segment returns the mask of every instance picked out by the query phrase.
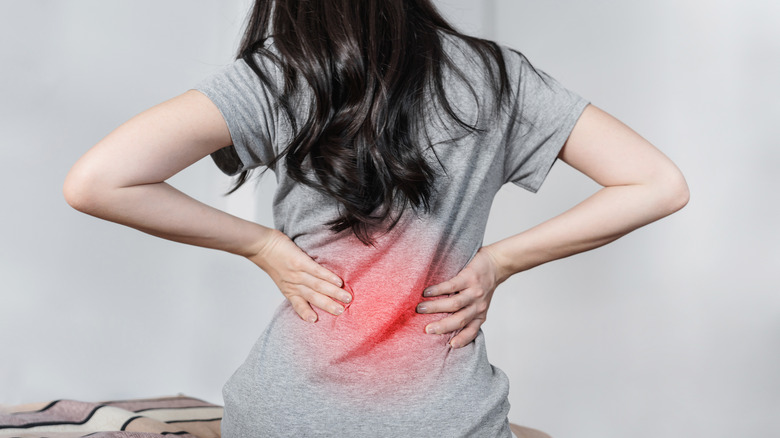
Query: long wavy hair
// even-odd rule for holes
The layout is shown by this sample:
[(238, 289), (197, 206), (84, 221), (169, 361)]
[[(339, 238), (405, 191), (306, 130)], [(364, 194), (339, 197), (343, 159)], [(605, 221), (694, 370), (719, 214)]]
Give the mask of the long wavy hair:
[[(442, 17), (430, 0), (255, 0), (237, 56), (245, 61), (276, 96), (278, 104), (294, 129), (292, 140), (267, 167), (272, 168), (280, 160), (284, 160), (288, 176), (334, 198), (340, 203), (340, 216), (328, 224), (335, 233), (350, 229), (365, 244), (373, 244), (373, 232), (393, 229), (405, 208), (429, 211), (436, 169), (423, 156), (429, 144), (419, 144), (425, 137), (426, 101), (431, 101), (469, 134), (480, 129), (458, 116), (446, 98), (444, 74), (448, 68), (466, 82), (466, 77), (443, 50), (442, 34), (460, 37), (478, 54), (486, 68), (497, 109), (510, 93), (506, 67), (500, 48), (493, 42), (461, 34)], [(294, 114), (300, 77), (311, 88), (313, 99), (307, 117), (299, 124)], [(279, 65), (285, 79), (284, 89), (278, 91), (266, 73), (259, 68), (255, 59), (258, 54), (269, 58)], [(239, 175), (231, 192), (248, 180), (247, 171)], [(274, 53), (265, 45), (268, 38), (273, 38)]]

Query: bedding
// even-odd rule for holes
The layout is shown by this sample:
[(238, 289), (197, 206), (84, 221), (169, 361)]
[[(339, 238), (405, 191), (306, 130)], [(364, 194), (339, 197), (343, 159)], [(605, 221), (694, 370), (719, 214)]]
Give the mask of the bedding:
[(220, 438), (220, 428), (223, 410), (221, 406), (183, 395), (176, 396), (99, 402), (88, 402), (72, 400), (57, 400), (13, 406), (0, 406), (0, 438), (18, 437), (23, 438), (74, 438), (79, 437), (102, 438), (158, 438), (174, 436), (184, 438)]

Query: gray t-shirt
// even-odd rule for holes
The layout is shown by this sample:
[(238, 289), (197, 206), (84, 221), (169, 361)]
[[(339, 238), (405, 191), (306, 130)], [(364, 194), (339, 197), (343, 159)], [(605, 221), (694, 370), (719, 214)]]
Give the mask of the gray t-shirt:
[[(364, 245), (348, 231), (335, 234), (325, 225), (339, 215), (336, 201), (287, 177), (282, 159), (273, 167), (278, 184), (273, 206), (275, 226), (319, 263), (341, 276), (354, 299), (337, 318), (320, 310), (318, 323), (304, 323), (285, 300), (241, 367), (232, 376), (223, 389), (225, 408), (222, 430), (223, 437), (511, 437), (508, 422), (508, 380), (503, 372), (488, 362), (483, 334), (466, 347), (452, 350), (447, 343), (453, 336), (424, 334), (424, 326), (444, 316), (415, 313), (424, 288), (450, 278), (462, 269), (480, 248), (492, 200), (501, 186), (510, 181), (533, 192), (539, 188), (587, 102), (542, 72), (534, 70), (523, 56), (502, 46), (512, 87), (510, 101), (498, 115), (489, 115), (493, 99), (486, 71), (471, 49), (455, 37), (444, 37), (445, 51), (466, 74), (477, 97), (470, 92), (468, 86), (451, 74), (445, 84), (448, 99), (463, 118), (484, 130), (464, 137), (448, 128), (455, 125), (445, 117), (431, 114), (425, 128), (434, 145), (435, 157), (428, 148), (427, 158), (438, 172), (429, 213), (406, 212), (394, 230), (378, 237), (373, 247)], [(270, 92), (243, 60), (239, 60), (195, 86), (214, 102), (226, 120), (239, 161), (238, 166), (219, 166), (229, 174), (267, 164), (291, 141), (291, 127)], [(276, 64), (257, 56), (259, 67), (280, 87), (284, 80)], [(304, 92), (297, 101), (302, 121), (311, 101)]]

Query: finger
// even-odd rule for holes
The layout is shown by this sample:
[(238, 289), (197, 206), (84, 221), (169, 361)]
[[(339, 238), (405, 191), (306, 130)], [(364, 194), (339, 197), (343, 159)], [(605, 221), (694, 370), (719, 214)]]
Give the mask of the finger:
[(329, 297), (313, 290), (309, 289), (300, 294), (309, 304), (315, 306), (335, 316), (341, 315), (344, 311), (344, 306), (338, 303)]
[(292, 296), (287, 298), (288, 299), (296, 313), (298, 314), (301, 319), (310, 323), (313, 323), (317, 321), (317, 315), (306, 300), (301, 297), (297, 296)]
[(476, 316), (476, 312), (471, 310), (468, 308), (464, 309), (435, 322), (428, 324), (425, 330), (427, 334), (444, 334), (453, 332), (463, 328), (472, 321), (473, 321)]
[(423, 296), (430, 297), (456, 293), (466, 288), (468, 284), (467, 276), (463, 275), (460, 273), (449, 280), (426, 288), (423, 292)]
[(309, 277), (304, 283), (308, 288), (319, 293), (340, 301), (345, 304), (351, 302), (352, 298), (351, 294), (342, 288), (336, 286), (329, 282), (316, 277)]
[(334, 285), (339, 288), (343, 286), (343, 280), (337, 275), (307, 256), (305, 263), (301, 270), (308, 273), (313, 276)]
[(479, 332), (479, 330), (484, 321), (483, 319), (474, 319), (463, 328), (450, 342), (451, 347), (455, 349), (460, 348), (470, 343), (475, 340)]
[(426, 300), (417, 305), (416, 311), (422, 314), (445, 313), (454, 313), (468, 306), (473, 303), (474, 298), (465, 291), (445, 298), (433, 300)]

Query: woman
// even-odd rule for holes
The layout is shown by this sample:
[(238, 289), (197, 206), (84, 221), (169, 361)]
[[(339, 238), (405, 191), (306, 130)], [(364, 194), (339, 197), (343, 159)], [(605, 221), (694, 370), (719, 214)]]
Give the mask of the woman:
[[(681, 208), (687, 201), (687, 186), (677, 167), (635, 132), (532, 67), (519, 52), (456, 32), (436, 11), (430, 0), (257, 0), (236, 62), (187, 92), (138, 115), (109, 134), (76, 163), (65, 182), (65, 199), (78, 210), (172, 240), (243, 255), (269, 274), (286, 298), (245, 362), (225, 385), (225, 437), (292, 436), (510, 437), (507, 376), (488, 363), (481, 328), (496, 286), (512, 275), (547, 262), (598, 247)], [(529, 230), (487, 246), (481, 244), (491, 202), (498, 189), (509, 181), (535, 192), (558, 157), (605, 187), (572, 209)], [(244, 183), (251, 168), (273, 169), (278, 182), (274, 203), (275, 230), (245, 221), (195, 201), (163, 181), (208, 154), (222, 170)]]

